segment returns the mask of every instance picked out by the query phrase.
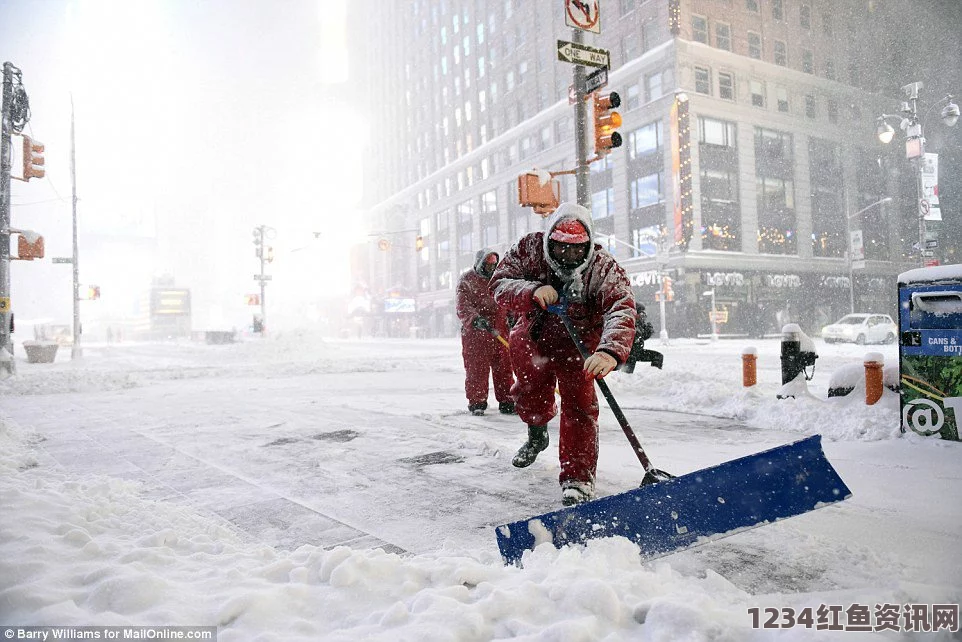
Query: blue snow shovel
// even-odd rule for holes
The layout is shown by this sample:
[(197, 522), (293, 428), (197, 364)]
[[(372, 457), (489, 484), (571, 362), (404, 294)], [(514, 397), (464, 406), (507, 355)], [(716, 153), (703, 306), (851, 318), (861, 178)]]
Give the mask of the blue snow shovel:
[[(603, 537), (622, 536), (637, 544), (644, 558), (654, 558), (703, 544), (772, 522), (797, 515), (841, 501), (851, 496), (851, 492), (826, 458), (818, 435), (677, 477), (652, 468), (606, 384), (601, 380), (596, 380), (645, 468), (646, 479), (639, 488), (497, 527), (496, 536), (502, 556), (506, 564), (519, 564), (524, 552), (547, 541), (557, 547)], [(559, 315), (584, 357), (587, 352), (562, 306), (549, 306), (550, 311)]]

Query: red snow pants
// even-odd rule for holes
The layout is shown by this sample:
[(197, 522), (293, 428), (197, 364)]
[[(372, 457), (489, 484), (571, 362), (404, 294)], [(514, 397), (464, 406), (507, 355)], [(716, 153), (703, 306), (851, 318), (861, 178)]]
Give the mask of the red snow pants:
[(511, 352), (517, 380), (512, 389), (516, 402), (516, 410), (521, 419), (529, 425), (546, 425), (557, 413), (555, 390), (556, 385), (561, 397), (559, 456), (561, 470), (559, 478), (560, 483), (571, 480), (591, 482), (595, 480), (598, 456), (598, 424), (599, 408), (593, 380), (584, 378), (583, 360), (573, 344), (553, 350), (551, 355), (540, 354), (539, 346), (525, 333), (511, 333)]
[(502, 344), (489, 332), (470, 328), (462, 331), (462, 354), (465, 371), (465, 392), (469, 405), (487, 401), (489, 389), (489, 371), (493, 380), (495, 396), (498, 403), (512, 401), (511, 388), (514, 381), (508, 348)]

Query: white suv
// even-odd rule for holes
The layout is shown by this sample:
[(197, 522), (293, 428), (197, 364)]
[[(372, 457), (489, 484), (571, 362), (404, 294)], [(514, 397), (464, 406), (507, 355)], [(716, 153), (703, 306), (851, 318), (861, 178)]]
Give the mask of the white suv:
[(896, 341), (898, 330), (897, 326), (890, 316), (882, 314), (849, 314), (834, 323), (823, 328), (822, 337), (826, 343), (845, 342), (853, 342), (858, 344), (875, 343), (883, 343), (888, 344)]

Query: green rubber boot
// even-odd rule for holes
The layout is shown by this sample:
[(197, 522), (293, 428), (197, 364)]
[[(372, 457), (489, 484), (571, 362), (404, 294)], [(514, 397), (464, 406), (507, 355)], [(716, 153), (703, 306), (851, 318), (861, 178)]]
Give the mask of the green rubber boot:
[(512, 464), (516, 467), (523, 468), (532, 464), (536, 459), (539, 453), (545, 450), (549, 444), (548, 430), (546, 425), (528, 425), (528, 440), (519, 450), (513, 459)]

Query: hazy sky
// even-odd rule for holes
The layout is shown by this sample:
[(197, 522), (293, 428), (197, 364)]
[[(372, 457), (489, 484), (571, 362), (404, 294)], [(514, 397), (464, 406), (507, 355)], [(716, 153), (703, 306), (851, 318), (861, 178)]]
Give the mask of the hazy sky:
[[(21, 68), (33, 115), (27, 131), (46, 145), (47, 179), (13, 183), (13, 225), (44, 234), (48, 260), (14, 264), (12, 290), (17, 318), (52, 317), (70, 321), (70, 266), (50, 264), (49, 257), (70, 255), (70, 215), (69, 132), (71, 91), (75, 101), (82, 283), (99, 283), (103, 298), (97, 309), (84, 302), (84, 316), (130, 311), (155, 274), (169, 274), (194, 292), (194, 327), (242, 323), (250, 316), (243, 295), (258, 290), (252, 276), (259, 268), (251, 241), (253, 225), (264, 223), (277, 229), (269, 298), (275, 321), (306, 315), (323, 295), (348, 291), (347, 247), (357, 238), (354, 207), (360, 197), (359, 147), (346, 148), (348, 141), (363, 140), (362, 120), (326, 99), (328, 83), (346, 80), (342, 0), (4, 0), (0, 6), (0, 56)], [(149, 238), (160, 237), (160, 254), (151, 257)], [(316, 241), (311, 231), (325, 232)]]

